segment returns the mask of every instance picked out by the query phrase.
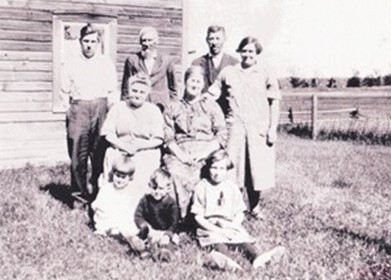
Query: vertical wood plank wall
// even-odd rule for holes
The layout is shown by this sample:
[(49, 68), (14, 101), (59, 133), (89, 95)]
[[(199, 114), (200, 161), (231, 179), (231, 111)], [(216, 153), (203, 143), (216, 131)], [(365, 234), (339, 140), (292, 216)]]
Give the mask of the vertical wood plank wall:
[(116, 65), (119, 83), (122, 75), (124, 61), (129, 54), (139, 51), (138, 33), (141, 27), (152, 26), (158, 30), (160, 38), (159, 49), (174, 59), (179, 73), (181, 68), (182, 24), (182, 0), (53, 0), (49, 1), (41, 0), (0, 0), (0, 167), (7, 162), (26, 162), (37, 157), (49, 158), (51, 154), (56, 156), (60, 150), (64, 158), (65, 136), (64, 114), (52, 113), (53, 66), (52, 45), (53, 13), (69, 12), (100, 13), (117, 17), (117, 52)]

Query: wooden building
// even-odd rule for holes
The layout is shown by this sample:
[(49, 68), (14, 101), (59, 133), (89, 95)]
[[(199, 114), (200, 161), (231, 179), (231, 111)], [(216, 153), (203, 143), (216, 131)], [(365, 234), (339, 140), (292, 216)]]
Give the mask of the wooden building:
[(128, 55), (139, 50), (138, 32), (144, 26), (154, 26), (159, 32), (159, 50), (171, 56), (175, 61), (180, 74), (182, 50), (182, 0), (19, 0), (0, 0), (0, 167), (20, 166), (28, 162), (42, 162), (67, 161), (65, 125), (65, 114), (58, 97), (60, 68), (61, 60), (66, 57), (67, 47), (77, 42), (74, 29), (88, 22), (98, 24), (104, 32), (104, 48), (116, 63), (119, 83), (121, 79), (124, 62)]

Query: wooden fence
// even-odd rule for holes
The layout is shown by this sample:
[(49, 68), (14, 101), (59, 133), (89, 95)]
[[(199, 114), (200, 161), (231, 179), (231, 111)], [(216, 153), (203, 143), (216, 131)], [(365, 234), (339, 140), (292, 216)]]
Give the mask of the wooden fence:
[(284, 124), (305, 123), (309, 124), (312, 129), (312, 139), (316, 139), (319, 129), (319, 124), (323, 122), (332, 121), (339, 119), (358, 118), (391, 118), (391, 88), (386, 87), (374, 90), (363, 90), (320, 92), (287, 92), (283, 93), (283, 97), (280, 124)]

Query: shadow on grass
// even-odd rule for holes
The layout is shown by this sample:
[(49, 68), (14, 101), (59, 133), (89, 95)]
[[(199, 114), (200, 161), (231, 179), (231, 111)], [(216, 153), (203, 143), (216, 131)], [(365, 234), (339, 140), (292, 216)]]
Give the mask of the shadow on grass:
[(337, 179), (332, 182), (331, 187), (339, 189), (343, 189), (350, 188), (353, 186), (353, 183), (350, 182), (343, 179)]
[(339, 229), (331, 227), (328, 227), (323, 230), (336, 234), (337, 237), (342, 238), (350, 238), (354, 240), (360, 241), (367, 246), (375, 246), (377, 247), (379, 252), (380, 252), (384, 251), (386, 254), (391, 256), (391, 243), (387, 243), (387, 241), (383, 238), (374, 238), (369, 236), (365, 234), (361, 234), (357, 233), (345, 228), (343, 229)]
[(359, 276), (358, 280), (387, 280), (391, 279), (391, 260), (385, 263), (379, 263), (367, 266), (359, 271)]
[(52, 183), (47, 185), (40, 188), (41, 191), (47, 192), (55, 199), (59, 201), (65, 205), (70, 209), (82, 209), (83, 211), (87, 211), (88, 219), (87, 225), (90, 229), (94, 230), (93, 215), (93, 211), (89, 204), (82, 202), (75, 197), (70, 190), (70, 186), (65, 184)]
[(67, 206), (71, 209), (74, 209), (74, 205), (75, 199), (70, 190), (70, 189), (69, 185), (52, 183), (47, 185), (40, 188), (41, 191), (43, 191), (47, 192), (55, 199), (61, 202)]

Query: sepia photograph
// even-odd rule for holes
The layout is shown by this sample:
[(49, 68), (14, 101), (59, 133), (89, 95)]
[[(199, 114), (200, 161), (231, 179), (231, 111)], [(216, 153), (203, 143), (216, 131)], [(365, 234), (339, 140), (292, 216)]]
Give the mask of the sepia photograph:
[(0, 0), (0, 182), (0, 279), (80, 280), (153, 279), (204, 280), (208, 279), (323, 280), (391, 280), (391, 0), (30, 0)]

